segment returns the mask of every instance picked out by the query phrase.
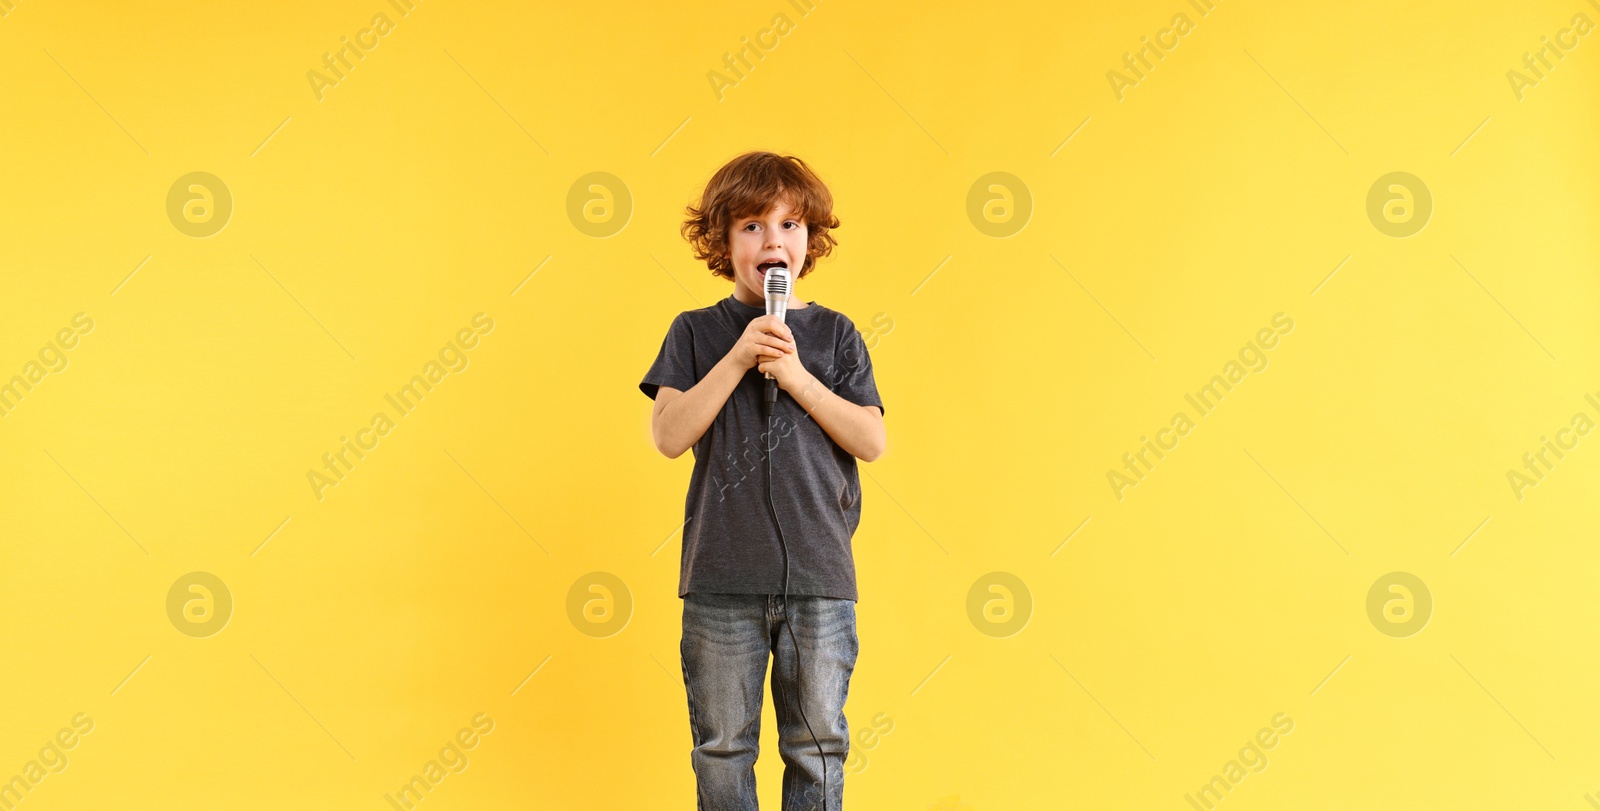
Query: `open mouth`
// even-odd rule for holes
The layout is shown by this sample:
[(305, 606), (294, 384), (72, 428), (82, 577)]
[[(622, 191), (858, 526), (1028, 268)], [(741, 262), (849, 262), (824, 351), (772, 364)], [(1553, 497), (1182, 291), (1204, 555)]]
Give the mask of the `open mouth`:
[(774, 267), (784, 268), (787, 269), (787, 263), (781, 260), (770, 260), (758, 264), (756, 269), (759, 274), (765, 275), (768, 270)]

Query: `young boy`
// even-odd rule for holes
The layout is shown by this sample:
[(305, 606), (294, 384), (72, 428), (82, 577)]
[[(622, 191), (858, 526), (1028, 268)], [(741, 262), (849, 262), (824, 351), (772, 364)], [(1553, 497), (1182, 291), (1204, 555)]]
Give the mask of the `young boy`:
[[(843, 710), (858, 651), (854, 604), (857, 599), (851, 541), (862, 511), (856, 459), (872, 462), (885, 451), (884, 413), (864, 340), (849, 317), (790, 294), (785, 321), (766, 314), (764, 276), (773, 264), (787, 267), (792, 279), (803, 279), (837, 243), (829, 232), (839, 226), (828, 189), (800, 158), (753, 151), (734, 159), (715, 173), (682, 229), (697, 258), (735, 285), (729, 298), (677, 316), (639, 388), (655, 400), (651, 427), (657, 449), (671, 459), (692, 447), (695, 459), (686, 499), (679, 590), (683, 603), (681, 653), (693, 742), (691, 756), (701, 810), (757, 809), (754, 769), (768, 656), (774, 657), (772, 683), (783, 770), (783, 811), (842, 809), (843, 763), (849, 750), (849, 728)], [(774, 376), (781, 391), (770, 419), (761, 413), (766, 372)]]

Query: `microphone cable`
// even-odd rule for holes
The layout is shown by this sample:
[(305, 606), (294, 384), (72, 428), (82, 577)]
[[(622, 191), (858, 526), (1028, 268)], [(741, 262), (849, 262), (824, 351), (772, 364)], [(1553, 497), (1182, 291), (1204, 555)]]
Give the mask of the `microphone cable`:
[(786, 626), (796, 658), (795, 676), (796, 690), (801, 693), (796, 702), (806, 727), (813, 740), (822, 763), (822, 799), (823, 811), (827, 811), (827, 766), (826, 757), (804, 711), (803, 704), (803, 691), (801, 679), (802, 668), (801, 657), (792, 627), (794, 616), (787, 603), (790, 569), (786, 543), (773, 499), (772, 445), (773, 429), (773, 401), (764, 401), (762, 409), (766, 412), (767, 434), (764, 443), (767, 469), (766, 492), (769, 509), (778, 533), (784, 564), (783, 593), (782, 603)]

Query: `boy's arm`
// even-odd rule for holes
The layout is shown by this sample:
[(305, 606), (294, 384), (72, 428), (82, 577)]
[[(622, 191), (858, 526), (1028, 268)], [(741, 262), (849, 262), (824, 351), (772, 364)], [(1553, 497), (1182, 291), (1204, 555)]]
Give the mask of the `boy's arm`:
[(814, 376), (808, 372), (789, 388), (790, 393), (840, 447), (865, 462), (873, 462), (886, 451), (886, 432), (881, 410), (876, 406), (857, 405), (832, 392)]
[(788, 358), (798, 364), (792, 331), (773, 315), (763, 315), (752, 320), (732, 347), (701, 380), (684, 392), (662, 384), (657, 388), (652, 418), (652, 433), (657, 449), (669, 458), (676, 458), (699, 441), (747, 372), (763, 358)]
[(748, 367), (741, 367), (731, 352), (721, 359), (704, 378), (685, 392), (666, 386), (660, 386), (656, 396), (652, 419), (652, 431), (655, 444), (659, 451), (669, 458), (676, 458), (700, 439), (744, 376)]

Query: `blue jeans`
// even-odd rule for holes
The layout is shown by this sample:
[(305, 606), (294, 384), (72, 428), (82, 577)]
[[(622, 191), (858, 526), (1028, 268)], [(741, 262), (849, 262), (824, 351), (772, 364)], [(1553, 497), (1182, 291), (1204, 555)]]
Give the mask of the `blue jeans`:
[[(826, 763), (826, 811), (842, 811), (843, 763), (849, 750), (849, 728), (843, 710), (858, 651), (854, 601), (844, 599), (790, 595), (786, 609), (781, 595), (690, 593), (684, 597), (681, 653), (694, 747), (690, 758), (697, 779), (699, 811), (756, 811), (757, 805), (754, 765), (757, 758), (763, 691), (769, 653), (773, 658), (772, 686), (779, 734), (778, 749), (784, 763), (782, 805), (783, 811), (823, 811), (821, 762)], [(804, 667), (797, 686), (795, 645)], [(817, 743), (826, 757), (818, 759)], [(804, 703), (804, 721), (797, 700)]]

